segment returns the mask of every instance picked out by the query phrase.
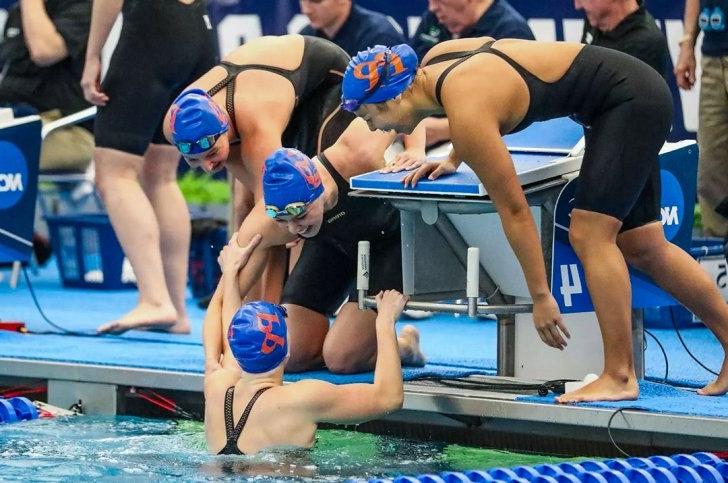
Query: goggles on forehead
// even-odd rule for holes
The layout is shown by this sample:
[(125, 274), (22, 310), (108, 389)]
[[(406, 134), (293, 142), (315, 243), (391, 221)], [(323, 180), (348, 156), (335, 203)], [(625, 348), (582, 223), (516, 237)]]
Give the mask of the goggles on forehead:
[[(178, 150), (183, 154), (195, 154), (206, 151), (212, 147), (223, 133), (219, 133), (217, 134), (204, 136), (193, 142), (180, 141), (175, 143)], [(198, 146), (200, 150), (193, 149)]]
[(293, 219), (302, 217), (305, 214), (308, 204), (304, 202), (295, 202), (287, 204), (283, 209), (273, 205), (265, 205), (266, 214), (273, 219), (279, 219), (285, 221), (289, 221)]
[(370, 98), (375, 94), (379, 87), (389, 80), (389, 67), (391, 63), (391, 52), (388, 48), (384, 53), (384, 73), (378, 79), (374, 86), (366, 92), (361, 99), (350, 99), (342, 100), (341, 107), (345, 110), (351, 112), (355, 111)]

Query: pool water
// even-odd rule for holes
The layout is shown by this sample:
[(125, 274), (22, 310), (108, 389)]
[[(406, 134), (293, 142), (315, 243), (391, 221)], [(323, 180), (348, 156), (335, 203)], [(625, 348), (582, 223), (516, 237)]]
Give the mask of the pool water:
[(308, 481), (340, 481), (349, 477), (371, 478), (404, 474), (412, 475), (453, 470), (482, 469), (498, 466), (530, 465), (565, 460), (557, 458), (472, 448), (438, 442), (424, 442), (343, 430), (319, 430), (315, 447), (310, 451), (296, 450), (268, 452), (253, 456), (215, 456), (207, 454), (202, 423), (129, 417), (102, 417), (78, 416), (0, 425), (0, 480), (5, 481), (73, 481), (107, 479), (134, 481), (143, 481), (173, 478), (188, 481), (206, 481), (216, 479), (231, 479), (246, 476), (257, 481), (293, 480)]

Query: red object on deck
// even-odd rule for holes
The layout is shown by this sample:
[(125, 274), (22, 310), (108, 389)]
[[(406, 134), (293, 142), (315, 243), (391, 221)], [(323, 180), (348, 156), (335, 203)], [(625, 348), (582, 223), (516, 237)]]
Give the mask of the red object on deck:
[(715, 451), (717, 452), (713, 452), (716, 456), (724, 460), (728, 460), (728, 451)]
[(0, 330), (3, 330), (15, 332), (26, 333), (27, 329), (24, 322), (18, 321), (0, 321)]

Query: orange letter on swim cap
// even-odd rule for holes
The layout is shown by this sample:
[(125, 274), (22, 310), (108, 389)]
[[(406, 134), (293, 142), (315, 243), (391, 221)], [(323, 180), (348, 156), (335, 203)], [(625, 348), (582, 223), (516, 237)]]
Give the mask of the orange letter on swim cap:
[(274, 323), (280, 323), (280, 322), (276, 314), (257, 313), (258, 321), (258, 326), (261, 331), (265, 333), (265, 337), (261, 345), (261, 352), (266, 355), (271, 353), (275, 350), (277, 346), (283, 347), (285, 344), (285, 340), (281, 336), (272, 333)]

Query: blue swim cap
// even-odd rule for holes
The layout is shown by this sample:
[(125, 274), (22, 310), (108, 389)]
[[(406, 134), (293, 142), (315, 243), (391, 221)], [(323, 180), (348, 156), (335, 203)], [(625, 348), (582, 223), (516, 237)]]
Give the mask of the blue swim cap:
[(351, 60), (346, 70), (342, 85), (342, 108), (349, 111), (355, 111), (361, 104), (383, 102), (394, 98), (403, 92), (414, 80), (418, 65), (418, 58), (413, 49), (407, 44), (402, 44), (389, 48), (379, 45), (360, 52)]
[[(307, 204), (316, 199), (323, 193), (323, 185), (317, 169), (313, 161), (300, 151), (290, 148), (280, 148), (265, 160), (263, 175), (263, 192), (266, 209), (276, 207), (280, 213), (285, 210), (288, 205), (294, 203), (302, 203)], [(275, 213), (269, 215), (275, 218)]]
[(207, 93), (203, 89), (196, 88), (183, 91), (173, 102), (170, 114), (170, 128), (174, 145), (181, 143), (192, 143), (183, 154), (200, 154), (212, 146), (204, 147), (197, 142), (207, 136), (219, 135), (228, 131), (229, 125), (227, 117)]
[(228, 332), (228, 340), (233, 355), (241, 367), (245, 372), (255, 374), (268, 372), (281, 364), (288, 354), (286, 315), (285, 309), (278, 305), (263, 301), (255, 301), (244, 304), (233, 316)]

